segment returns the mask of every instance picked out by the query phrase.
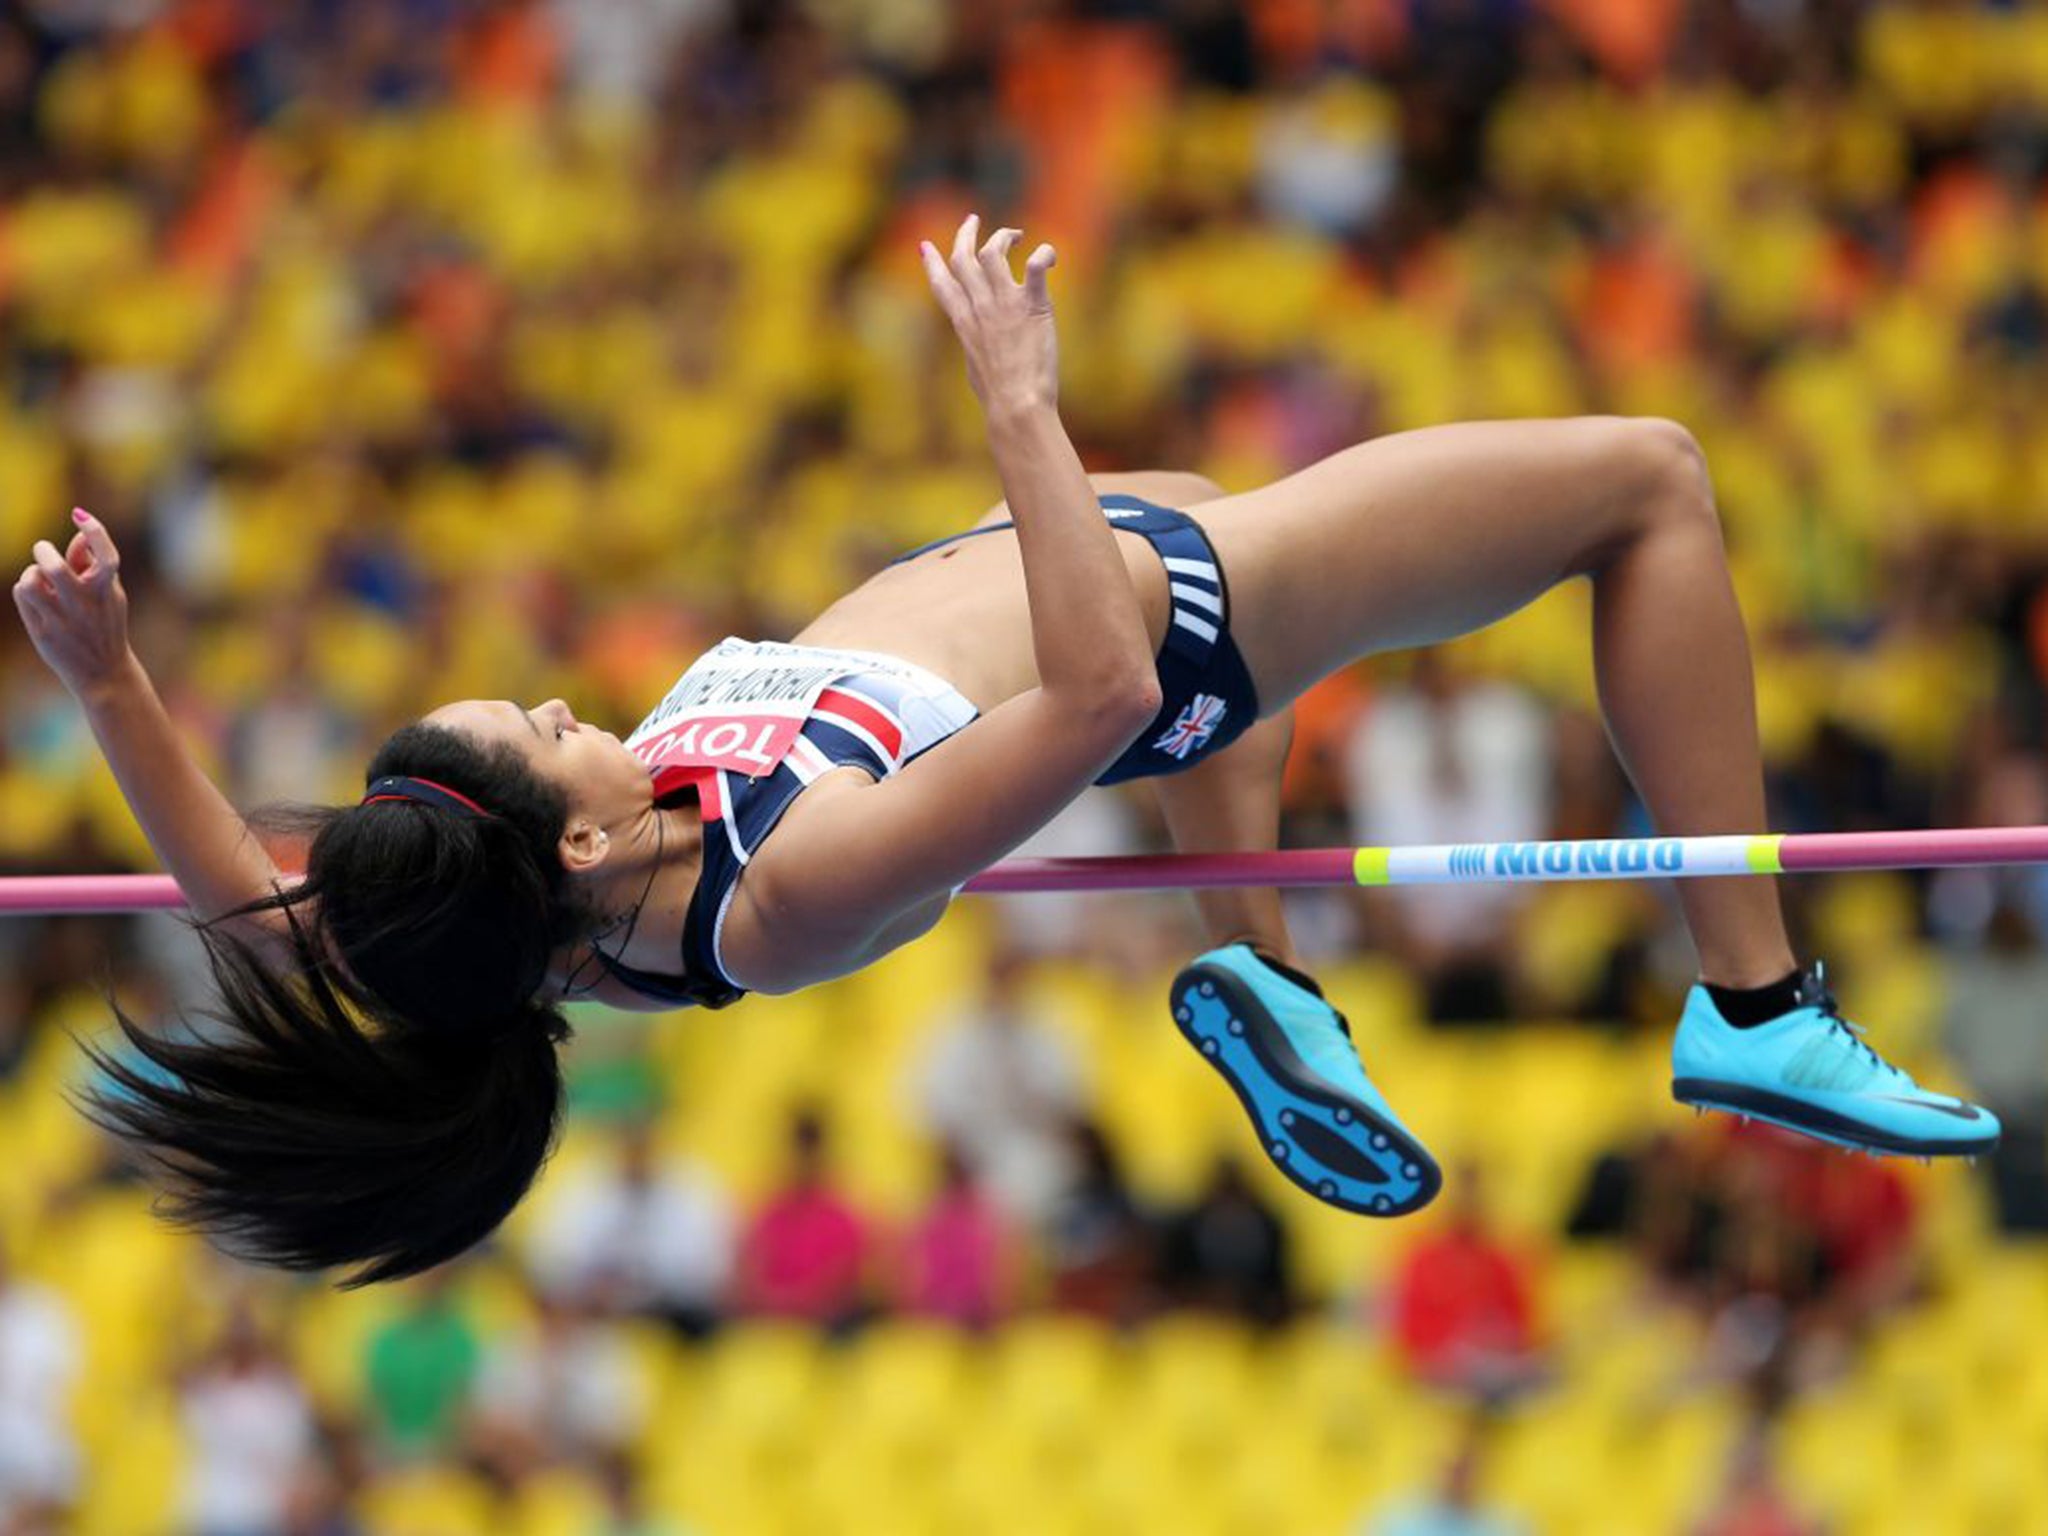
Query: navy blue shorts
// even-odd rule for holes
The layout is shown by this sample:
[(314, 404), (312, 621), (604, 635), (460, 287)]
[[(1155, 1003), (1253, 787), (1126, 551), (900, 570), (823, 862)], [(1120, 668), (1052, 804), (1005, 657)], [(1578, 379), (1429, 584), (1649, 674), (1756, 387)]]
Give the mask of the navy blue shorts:
[[(1184, 771), (1231, 743), (1258, 719), (1255, 685), (1229, 632), (1229, 603), (1224, 574), (1204, 531), (1185, 513), (1124, 494), (1101, 495), (1102, 510), (1118, 529), (1143, 535), (1160, 557), (1168, 575), (1172, 612), (1156, 663), (1164, 700), (1156, 718), (1095, 782), (1105, 785)], [(898, 558), (906, 560), (965, 538), (1014, 526), (1006, 521), (938, 540)]]

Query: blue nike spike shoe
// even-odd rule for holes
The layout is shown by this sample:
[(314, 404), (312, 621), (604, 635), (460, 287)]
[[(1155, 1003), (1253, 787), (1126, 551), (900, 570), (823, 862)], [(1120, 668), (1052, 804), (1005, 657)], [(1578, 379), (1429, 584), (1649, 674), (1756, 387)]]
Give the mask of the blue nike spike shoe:
[(1690, 992), (1673, 1044), (1673, 1097), (1681, 1102), (1757, 1119), (1853, 1150), (1903, 1156), (1981, 1155), (1994, 1150), (2002, 1133), (1998, 1119), (1986, 1109), (1920, 1088), (1907, 1073), (1885, 1061), (1863, 1039), (1859, 1027), (1843, 1018), (1818, 966), (1800, 980), (1797, 1007), (1778, 1018), (1746, 1029), (1725, 1022), (1703, 985)]
[(1248, 1113), (1268, 1154), (1290, 1179), (1326, 1203), (1361, 1214), (1390, 1217), (1415, 1211), (1433, 1199), (1441, 1187), (1441, 1171), (1426, 1149), (1407, 1131), (1369, 1080), (1351, 1042), (1345, 1022), (1308, 978), (1264, 959), (1240, 942), (1201, 955), (1177, 976), (1170, 993), (1177, 1026), (1233, 1088)]

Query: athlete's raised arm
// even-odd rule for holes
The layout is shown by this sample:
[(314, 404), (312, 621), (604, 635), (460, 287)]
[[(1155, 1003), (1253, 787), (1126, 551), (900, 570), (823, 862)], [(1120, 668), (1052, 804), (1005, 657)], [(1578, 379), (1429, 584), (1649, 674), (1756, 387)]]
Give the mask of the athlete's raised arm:
[(791, 825), (802, 824), (789, 880), (762, 879), (751, 896), (777, 907), (772, 926), (812, 936), (821, 950), (842, 950), (989, 865), (1045, 823), (1110, 765), (1159, 709), (1160, 689), (1144, 616), (1120, 551), (1058, 414), (1056, 338), (1047, 278), (1055, 252), (1042, 244), (1027, 259), (1021, 284), (1009, 265), (1018, 231), (1000, 228), (977, 250), (978, 220), (965, 220), (947, 258), (926, 242), (920, 249), (934, 294), (960, 340), (1020, 545), (1039, 686), (1014, 696), (880, 785), (809, 795), (791, 811)]
[[(63, 553), (46, 539), (35, 542), (32, 561), (14, 585), (13, 596), (27, 633), (41, 657), (77, 699), (133, 813), (161, 862), (182, 888), (195, 917), (208, 920), (273, 892), (281, 873), (233, 807), (200, 769), (176, 730), (144, 669), (129, 645), (126, 595), (119, 578), (119, 554), (107, 528), (84, 510), (73, 511), (77, 530)], [(283, 916), (270, 912), (253, 921), (246, 938), (284, 930)]]
[(934, 294), (961, 340), (969, 379), (986, 416), (990, 446), (1019, 540), (1032, 623), (1033, 649), (1042, 689), (1066, 708), (1092, 713), (1105, 708), (1120, 713), (1140, 694), (1157, 689), (1145, 623), (1116, 542), (1057, 411), (1057, 334), (1046, 277), (1056, 253), (1043, 243), (1027, 259), (1022, 283), (1013, 278), (1009, 256), (1021, 232), (998, 228), (977, 253), (978, 218), (970, 215), (959, 228), (949, 262), (927, 241), (920, 247)]

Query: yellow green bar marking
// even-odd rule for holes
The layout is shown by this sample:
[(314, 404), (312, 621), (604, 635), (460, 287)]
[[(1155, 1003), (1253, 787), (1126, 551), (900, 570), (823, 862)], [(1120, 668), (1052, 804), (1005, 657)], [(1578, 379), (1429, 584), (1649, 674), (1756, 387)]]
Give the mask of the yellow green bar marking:
[(1747, 853), (1749, 867), (1752, 872), (1759, 874), (1783, 874), (1781, 847), (1784, 834), (1765, 834), (1752, 837), (1749, 842)]
[(1355, 882), (1361, 886), (1389, 884), (1389, 849), (1385, 847), (1361, 847), (1354, 851), (1353, 868)]

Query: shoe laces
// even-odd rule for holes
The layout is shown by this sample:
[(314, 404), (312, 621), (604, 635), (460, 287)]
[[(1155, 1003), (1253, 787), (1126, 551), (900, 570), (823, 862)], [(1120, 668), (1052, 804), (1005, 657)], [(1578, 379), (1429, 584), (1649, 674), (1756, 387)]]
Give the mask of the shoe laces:
[(1843, 1016), (1837, 999), (1825, 980), (1824, 962), (1816, 961), (1812, 971), (1802, 978), (1796, 994), (1798, 1006), (1815, 1009), (1828, 1021), (1831, 1039), (1839, 1041), (1846, 1050), (1849, 1063), (1865, 1064), (1877, 1074), (1889, 1077), (1904, 1077), (1902, 1070), (1886, 1060), (1867, 1042), (1863, 1026)]

